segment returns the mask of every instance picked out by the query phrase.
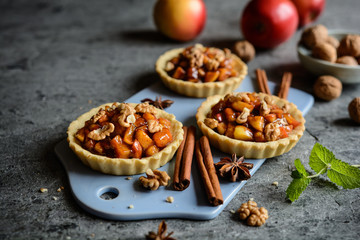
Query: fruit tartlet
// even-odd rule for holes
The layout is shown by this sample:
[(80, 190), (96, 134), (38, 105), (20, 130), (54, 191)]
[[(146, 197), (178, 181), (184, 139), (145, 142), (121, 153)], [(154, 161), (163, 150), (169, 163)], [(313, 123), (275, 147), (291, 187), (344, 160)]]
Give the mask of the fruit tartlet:
[(175, 116), (146, 103), (137, 104), (131, 103), (110, 103), (99, 106), (82, 115), (76, 120), (71, 123), (68, 129), (68, 138), (69, 146), (85, 165), (89, 166), (93, 169), (107, 174), (120, 175), (130, 175), (142, 173), (149, 169), (153, 170), (167, 163), (173, 156), (180, 144), (183, 138), (182, 124), (174, 118)]
[(235, 153), (246, 158), (268, 158), (280, 155), (287, 152), (294, 147), (301, 137), (305, 129), (305, 121), (300, 110), (293, 104), (284, 99), (275, 96), (262, 93), (254, 93), (242, 92), (208, 97), (198, 109), (196, 115), (197, 123), (202, 133), (208, 137), (212, 145), (224, 152), (232, 154)]
[(199, 44), (185, 48), (174, 49), (166, 52), (157, 59), (156, 66), (156, 70), (166, 87), (180, 94), (192, 97), (206, 97), (219, 94), (225, 94), (234, 91), (240, 84), (247, 74), (247, 66), (240, 58), (235, 55), (228, 49), (223, 50), (212, 47), (205, 47)]

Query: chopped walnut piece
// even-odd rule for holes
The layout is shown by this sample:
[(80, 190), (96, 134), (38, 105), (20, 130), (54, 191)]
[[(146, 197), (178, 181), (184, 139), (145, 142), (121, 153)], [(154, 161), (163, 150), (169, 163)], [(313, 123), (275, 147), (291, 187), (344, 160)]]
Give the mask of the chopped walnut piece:
[(146, 102), (138, 104), (135, 108), (136, 112), (143, 113), (147, 112), (152, 114), (156, 116), (157, 115), (157, 111), (155, 107), (149, 104), (149, 102)]
[(165, 67), (165, 71), (169, 72), (170, 71), (174, 69), (175, 67), (175, 65), (171, 62), (167, 62)]
[(43, 193), (46, 192), (48, 192), (48, 189), (46, 188), (40, 188), (39, 191)]
[(204, 121), (205, 125), (212, 129), (216, 128), (218, 125), (218, 121), (216, 119), (210, 118), (205, 118)]
[(91, 122), (94, 123), (96, 123), (100, 118), (106, 114), (106, 111), (102, 109), (101, 109), (91, 118)]
[(242, 102), (250, 103), (251, 101), (247, 93), (241, 92), (242, 93), (237, 93), (236, 96), (239, 100), (244, 101)]
[(190, 62), (190, 66), (193, 67), (202, 67), (204, 58), (203, 50), (203, 45), (199, 44), (195, 44), (195, 46), (184, 51), (184, 57), (188, 59)]
[(129, 124), (128, 120), (134, 120), (131, 116), (129, 119), (129, 116), (133, 115), (137, 112), (136, 111), (130, 104), (125, 103), (121, 103), (119, 107), (120, 109), (120, 114), (121, 114), (118, 119), (119, 124), (124, 127), (130, 127), (130, 122)]
[(250, 111), (249, 109), (245, 107), (243, 110), (243, 111), (236, 119), (236, 123), (241, 124), (246, 123), (247, 121), (248, 116), (250, 115)]
[(282, 108), (282, 109), (284, 113), (288, 113), (289, 109), (290, 109), (290, 105), (289, 104), (285, 104)]
[(141, 176), (139, 179), (141, 183), (144, 187), (149, 189), (152, 190), (156, 190), (160, 187), (158, 186), (164, 186), (168, 185), (170, 178), (166, 172), (164, 171), (155, 170), (153, 171), (150, 169), (149, 168), (146, 172), (147, 177)]
[(264, 129), (265, 139), (268, 141), (274, 141), (278, 140), (279, 137), (281, 132), (280, 133), (279, 123), (275, 122), (274, 122), (266, 125)]
[(275, 105), (275, 103), (272, 97), (268, 96), (265, 96), (264, 101), (269, 105)]
[(231, 50), (227, 48), (224, 48), (225, 57), (230, 59), (232, 56)]
[(98, 141), (102, 140), (106, 138), (106, 136), (110, 136), (110, 135), (115, 129), (115, 128), (114, 124), (110, 123), (109, 123), (107, 124), (106, 124), (102, 127), (94, 130), (88, 133), (87, 137), (94, 140)]
[(254, 200), (250, 200), (246, 203), (243, 203), (238, 210), (240, 220), (246, 220), (247, 225), (252, 226), (260, 226), (264, 224), (268, 218), (268, 211), (263, 207), (258, 207), (256, 202), (252, 201)]
[(230, 93), (226, 95), (225, 94), (224, 101), (226, 102), (230, 102), (230, 103), (234, 102), (238, 100), (242, 100), (240, 99), (233, 94), (234, 93)]
[(270, 109), (267, 104), (266, 101), (262, 100), (261, 103), (259, 111), (260, 109), (260, 115), (264, 116), (265, 115), (270, 113)]
[(210, 71), (216, 70), (219, 67), (220, 63), (220, 62), (214, 59), (210, 59), (210, 57), (207, 62), (205, 64), (206, 68)]
[(163, 127), (163, 125), (162, 125), (156, 120), (150, 120), (152, 119), (148, 120), (148, 129), (150, 133), (153, 133), (161, 131)]
[[(219, 63), (225, 60), (226, 56), (225, 57), (225, 52), (220, 49), (216, 48), (212, 49), (214, 53), (215, 56), (214, 57)], [(227, 49), (227, 50), (231, 51), (228, 49)]]

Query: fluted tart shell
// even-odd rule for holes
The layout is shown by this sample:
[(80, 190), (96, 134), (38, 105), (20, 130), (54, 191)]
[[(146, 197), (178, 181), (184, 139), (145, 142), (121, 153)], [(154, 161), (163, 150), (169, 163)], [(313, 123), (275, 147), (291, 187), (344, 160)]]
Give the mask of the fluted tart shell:
[(202, 83), (195, 83), (179, 79), (176, 79), (168, 75), (169, 74), (165, 71), (165, 67), (168, 61), (177, 56), (184, 51), (184, 48), (179, 48), (177, 49), (169, 50), (159, 57), (156, 63), (156, 70), (165, 86), (173, 91), (186, 96), (200, 98), (206, 97), (214, 95), (222, 95), (234, 91), (241, 83), (247, 74), (247, 66), (240, 58), (233, 54), (230, 55), (234, 64), (233, 68), (239, 73), (236, 77), (231, 77), (223, 81), (219, 81)]
[[(164, 165), (173, 158), (176, 151), (180, 145), (183, 138), (183, 134), (182, 123), (176, 120), (174, 115), (159, 109), (157, 109), (157, 117), (161, 117), (170, 120), (171, 124), (171, 132), (173, 137), (173, 141), (159, 152), (149, 157), (139, 158), (131, 158), (127, 159), (121, 158), (112, 158), (100, 155), (94, 154), (83, 148), (75, 136), (76, 132), (85, 125), (85, 122), (98, 112), (100, 108), (105, 108), (105, 106), (110, 106), (114, 103), (108, 103), (92, 109), (89, 112), (85, 113), (79, 117), (69, 125), (67, 133), (68, 135), (67, 139), (70, 147), (73, 151), (84, 164), (95, 170), (106, 174), (119, 175), (131, 175), (143, 173), (148, 169), (156, 169)], [(134, 107), (138, 104), (131, 103)]]
[(288, 112), (301, 124), (292, 130), (287, 137), (274, 141), (262, 142), (246, 141), (234, 139), (218, 133), (205, 125), (204, 121), (213, 106), (221, 100), (225, 95), (221, 95), (211, 96), (206, 99), (197, 110), (196, 116), (197, 124), (203, 134), (209, 138), (210, 144), (223, 152), (231, 154), (235, 153), (239, 156), (245, 156), (245, 158), (252, 158), (256, 159), (269, 158), (281, 155), (291, 150), (295, 146), (302, 136), (305, 129), (305, 120), (301, 112), (296, 105), (284, 99), (279, 98), (279, 97), (262, 93), (258, 93), (259, 98), (264, 100), (265, 96), (270, 96), (275, 104), (280, 107), (284, 106), (287, 103), (289, 107)]

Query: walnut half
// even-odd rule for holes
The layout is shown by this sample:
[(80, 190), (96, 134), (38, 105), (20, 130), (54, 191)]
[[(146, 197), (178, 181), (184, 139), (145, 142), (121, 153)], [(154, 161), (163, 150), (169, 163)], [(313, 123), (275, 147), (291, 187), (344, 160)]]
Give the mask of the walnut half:
[(114, 124), (110, 123), (108, 123), (102, 127), (94, 130), (88, 133), (87, 137), (96, 141), (98, 141), (102, 140), (106, 138), (106, 136), (110, 136), (110, 135), (115, 129), (115, 128)]
[(238, 210), (238, 212), (240, 220), (246, 220), (247, 225), (252, 226), (260, 226), (264, 224), (268, 218), (268, 211), (263, 207), (258, 207), (256, 202), (251, 200), (247, 202), (242, 204)]
[(166, 172), (164, 171), (154, 170), (153, 172), (151, 169), (147, 169), (146, 172), (147, 177), (141, 176), (139, 179), (139, 180), (143, 186), (144, 187), (151, 190), (156, 190), (160, 187), (158, 186), (167, 186), (170, 179), (170, 178)]

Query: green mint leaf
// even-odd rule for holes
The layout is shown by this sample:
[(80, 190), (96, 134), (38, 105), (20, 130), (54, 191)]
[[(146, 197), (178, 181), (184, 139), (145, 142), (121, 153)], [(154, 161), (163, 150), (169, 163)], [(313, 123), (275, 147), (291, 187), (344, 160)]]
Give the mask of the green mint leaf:
[(303, 175), (296, 170), (294, 170), (293, 172), (292, 170), (291, 177), (295, 179), (305, 177)]
[(331, 168), (328, 170), (327, 175), (331, 181), (340, 186), (341, 186), (346, 189), (350, 189), (359, 188), (360, 186), (360, 169), (359, 169), (337, 159), (333, 159), (331, 162)]
[(331, 164), (331, 161), (336, 158), (335, 157), (333, 153), (329, 150), (320, 144), (318, 143), (316, 143), (313, 148), (310, 155), (309, 160), (309, 164), (312, 169), (317, 173), (318, 173), (328, 166), (328, 164)]
[(292, 202), (293, 202), (298, 199), (303, 191), (304, 191), (311, 181), (311, 179), (303, 177), (304, 178), (296, 178), (291, 182), (286, 191), (287, 198)]
[(303, 176), (307, 176), (309, 175), (306, 170), (302, 163), (301, 163), (300, 159), (296, 159), (294, 162), (294, 164), (298, 172), (299, 173)]
[(293, 171), (291, 176), (294, 178), (293, 180), (288, 187), (286, 191), (287, 196), (289, 200), (293, 202), (298, 199), (301, 194), (306, 188), (311, 181), (311, 179), (305, 177), (309, 175), (299, 159), (296, 159), (294, 162), (297, 171)]

